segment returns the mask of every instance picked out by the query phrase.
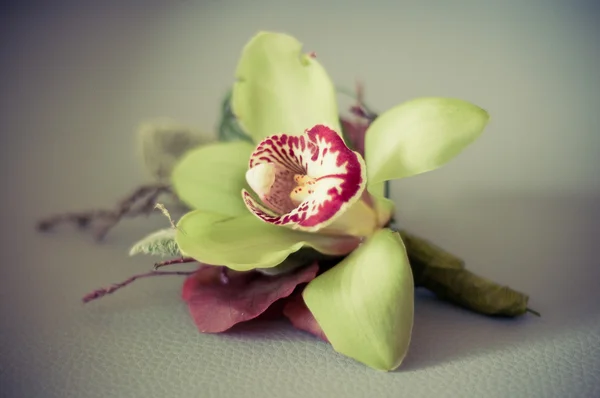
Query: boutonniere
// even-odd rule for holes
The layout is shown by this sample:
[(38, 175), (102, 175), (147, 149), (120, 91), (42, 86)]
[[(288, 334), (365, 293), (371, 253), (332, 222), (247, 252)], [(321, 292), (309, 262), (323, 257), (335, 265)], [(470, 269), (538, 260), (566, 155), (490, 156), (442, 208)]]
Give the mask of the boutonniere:
[[(407, 231), (401, 220), (394, 220), (395, 205), (388, 192), (388, 182), (435, 170), (449, 162), (482, 134), (490, 118), (483, 108), (462, 99), (435, 97), (415, 98), (377, 114), (364, 104), (362, 89), (358, 89), (350, 117), (339, 116), (336, 88), (314, 53), (303, 53), (300, 41), (284, 33), (260, 32), (245, 45), (238, 64), (233, 86), (223, 102), (216, 137), (211, 140), (194, 129), (166, 120), (143, 125), (138, 134), (143, 162), (157, 183), (139, 188), (114, 210), (71, 213), (41, 221), (38, 227), (47, 231), (64, 221), (73, 222), (83, 228), (94, 228), (100, 239), (122, 218), (160, 210), (171, 222), (132, 245), (130, 253), (170, 257), (155, 264), (153, 270), (84, 296), (84, 303), (103, 297), (142, 277), (166, 275), (185, 275), (181, 296), (201, 333), (222, 333), (239, 323), (267, 317), (286, 317), (293, 325), (330, 343), (334, 350), (378, 370), (390, 371), (399, 367), (409, 348), (413, 323), (415, 287), (425, 287), (443, 299), (485, 315), (518, 316), (528, 312), (528, 296), (470, 273), (462, 260), (434, 244)], [(173, 271), (164, 267), (187, 263), (192, 269)], [(182, 207), (184, 213), (175, 221), (172, 215)], [(172, 203), (165, 205), (163, 195), (169, 195)]]

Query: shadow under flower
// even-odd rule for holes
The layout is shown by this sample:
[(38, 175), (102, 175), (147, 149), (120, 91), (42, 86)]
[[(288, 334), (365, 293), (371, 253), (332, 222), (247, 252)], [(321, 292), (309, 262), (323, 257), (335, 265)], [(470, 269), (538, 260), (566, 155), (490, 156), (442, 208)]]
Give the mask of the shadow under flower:
[(438, 299), (432, 294), (419, 288), (416, 292), (415, 309), (415, 316), (410, 349), (403, 363), (397, 370), (398, 372), (419, 370), (490, 353), (505, 347), (528, 341), (535, 336), (539, 336), (539, 318), (528, 316), (514, 318), (483, 316), (458, 307)]
[[(255, 319), (237, 324), (227, 331), (220, 333), (220, 336), (227, 339), (242, 340), (259, 340), (278, 341), (289, 340), (290, 338), (289, 334), (294, 330), (287, 319), (280, 318), (282, 319)], [(313, 338), (309, 334), (305, 334), (308, 339)]]

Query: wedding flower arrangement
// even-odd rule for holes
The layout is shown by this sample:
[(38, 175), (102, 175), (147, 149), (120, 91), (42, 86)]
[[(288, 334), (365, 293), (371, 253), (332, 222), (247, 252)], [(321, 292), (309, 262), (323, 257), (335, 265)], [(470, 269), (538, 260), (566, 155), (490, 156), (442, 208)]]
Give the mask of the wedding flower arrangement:
[[(40, 221), (39, 228), (46, 231), (67, 220), (87, 229), (100, 224), (95, 231), (100, 239), (123, 217), (149, 213), (158, 209), (169, 218), (170, 226), (149, 235), (133, 245), (129, 255), (169, 256), (168, 260), (155, 263), (154, 270), (84, 296), (84, 303), (100, 298), (144, 276), (185, 275), (181, 294), (200, 333), (224, 333), (240, 322), (284, 316), (295, 326), (331, 344), (334, 350), (375, 369), (387, 371), (399, 368), (409, 348), (413, 323), (415, 287), (425, 287), (443, 299), (485, 315), (515, 317), (534, 310), (527, 308), (528, 296), (468, 272), (462, 260), (432, 243), (406, 231), (394, 219), (395, 203), (389, 198), (388, 182), (434, 170), (449, 162), (482, 134), (490, 117), (481, 107), (460, 99), (436, 97), (415, 98), (377, 115), (365, 105), (360, 86), (349, 116), (340, 116), (335, 86), (314, 53), (303, 53), (301, 43), (291, 35), (261, 31), (243, 47), (232, 88), (224, 100), (216, 138), (211, 140), (194, 129), (166, 120), (142, 125), (138, 134), (143, 162), (157, 183), (141, 187), (114, 210), (71, 213)], [(190, 263), (195, 269), (183, 271), (164, 271), (163, 267)], [(185, 212), (177, 222), (172, 220), (171, 213), (182, 206)], [(171, 195), (172, 206), (158, 200), (160, 195)]]

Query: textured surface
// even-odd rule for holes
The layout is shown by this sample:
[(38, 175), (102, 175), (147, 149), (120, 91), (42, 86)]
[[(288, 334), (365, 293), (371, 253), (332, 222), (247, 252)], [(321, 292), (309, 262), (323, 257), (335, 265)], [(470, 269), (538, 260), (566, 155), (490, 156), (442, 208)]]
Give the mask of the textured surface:
[[(428, 4), (346, 2), (344, 6), (318, 8), (322, 1), (294, 2), (284, 6), (261, 0), (251, 10), (233, 2), (149, 1), (140, 6), (108, 0), (89, 7), (73, 1), (71, 6), (23, 5), (0, 13), (0, 66), (3, 94), (0, 98), (0, 229), (0, 396), (9, 398), (168, 397), (396, 397), (400, 396), (469, 397), (600, 397), (600, 266), (596, 252), (600, 213), (598, 144), (599, 62), (597, 11), (592, 2), (526, 2), (489, 2), (475, 9), (459, 2), (438, 11)], [(338, 83), (351, 84), (356, 76), (366, 80), (369, 99), (380, 110), (415, 95), (452, 95), (478, 102), (492, 114), (492, 124), (479, 142), (446, 168), (393, 185), (403, 226), (463, 256), (473, 271), (531, 294), (531, 305), (544, 316), (507, 320), (485, 318), (441, 303), (421, 292), (417, 298), (414, 336), (409, 354), (400, 371), (387, 374), (374, 371), (334, 353), (327, 344), (284, 323), (259, 324), (224, 335), (199, 335), (180, 299), (181, 277), (144, 279), (111, 296), (85, 306), (79, 300), (87, 292), (151, 268), (152, 258), (126, 256), (130, 245), (147, 233), (168, 224), (161, 216), (122, 223), (101, 245), (67, 227), (56, 234), (40, 235), (33, 230), (34, 220), (53, 212), (111, 205), (145, 180), (134, 154), (133, 131), (139, 122), (162, 115), (209, 130), (214, 124), (220, 100), (231, 80), (241, 45), (259, 28), (287, 30), (316, 51)]]

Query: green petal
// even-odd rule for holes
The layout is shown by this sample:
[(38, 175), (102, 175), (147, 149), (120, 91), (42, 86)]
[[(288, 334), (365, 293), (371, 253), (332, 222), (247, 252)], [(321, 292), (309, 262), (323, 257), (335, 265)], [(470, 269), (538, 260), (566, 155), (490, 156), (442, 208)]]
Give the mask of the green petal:
[(383, 228), (389, 221), (393, 215), (395, 208), (395, 203), (391, 200), (385, 197), (385, 182), (382, 182), (374, 184), (368, 186), (368, 192), (370, 193), (374, 203), (374, 207), (377, 215), (378, 221), (378, 225)]
[(458, 154), (481, 134), (489, 119), (486, 111), (466, 101), (447, 98), (418, 98), (395, 107), (379, 116), (367, 130), (365, 142), (365, 157), (368, 168), (369, 185), (388, 180), (402, 178), (426, 172), (440, 167)]
[(393, 216), (395, 209), (395, 204), (393, 201), (382, 196), (376, 196), (372, 196), (373, 199), (379, 227), (384, 227), (390, 220)]
[(380, 197), (385, 197), (385, 182), (378, 182), (380, 183), (373, 184), (369, 184), (368, 188), (368, 192), (372, 195)]
[(224, 265), (234, 270), (243, 271), (259, 268), (268, 268), (277, 266), (281, 263), (291, 254), (306, 246), (328, 255), (341, 255), (346, 254), (356, 247), (358, 239), (350, 237), (340, 237), (301, 232), (263, 222), (247, 211), (245, 215), (237, 217), (209, 213), (201, 211), (194, 211), (184, 215), (178, 224), (178, 231), (176, 237), (177, 244), (183, 252), (201, 262), (213, 265)]
[(210, 144), (191, 151), (185, 155), (175, 167), (172, 176), (172, 182), (176, 195), (188, 206), (195, 209), (232, 216), (248, 213), (240, 194), (241, 189), (249, 189), (245, 180), (245, 175), (251, 153), (254, 149), (253, 145), (243, 141), (233, 141), (233, 142)]
[(378, 231), (361, 246), (336, 266), (310, 282), (303, 292), (304, 299), (308, 307), (336, 351), (355, 359), (375, 369), (387, 371), (397, 368), (404, 358), (409, 346), (413, 323), (414, 301), (414, 289), (412, 272), (404, 246), (398, 234), (388, 229)]
[(338, 113), (335, 88), (327, 73), (317, 60), (302, 52), (302, 44), (293, 37), (285, 34), (266, 32), (260, 32), (249, 41), (243, 50), (236, 72), (237, 80), (233, 87), (232, 104), (233, 111), (242, 127), (258, 142), (270, 135), (281, 133), (300, 135), (306, 130), (318, 124), (324, 124), (336, 131), (341, 132)]

